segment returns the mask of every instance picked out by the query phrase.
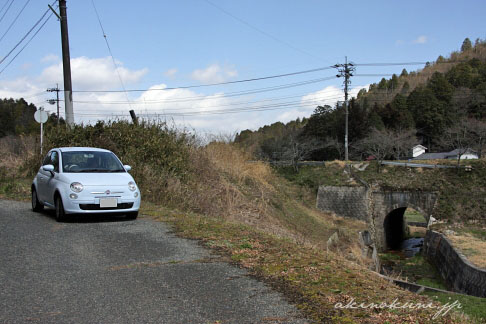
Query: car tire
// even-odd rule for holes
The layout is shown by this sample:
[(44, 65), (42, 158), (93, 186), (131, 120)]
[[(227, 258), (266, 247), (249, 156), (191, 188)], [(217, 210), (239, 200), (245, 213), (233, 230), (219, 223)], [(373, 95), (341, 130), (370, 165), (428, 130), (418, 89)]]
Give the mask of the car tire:
[(131, 212), (126, 214), (126, 218), (130, 220), (134, 220), (137, 219), (138, 215), (138, 211), (134, 212)]
[(62, 201), (60, 195), (56, 195), (55, 200), (55, 213), (56, 221), (61, 222), (65, 221), (66, 220), (66, 216)]
[(32, 210), (35, 212), (40, 212), (43, 210), (44, 206), (38, 199), (36, 189), (34, 188), (32, 188), (32, 201), (31, 199), (32, 205)]

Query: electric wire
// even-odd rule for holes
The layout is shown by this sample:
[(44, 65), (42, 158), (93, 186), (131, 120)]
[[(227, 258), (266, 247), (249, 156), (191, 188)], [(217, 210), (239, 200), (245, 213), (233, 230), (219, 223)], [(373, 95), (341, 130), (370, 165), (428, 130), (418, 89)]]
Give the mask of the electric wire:
[[(295, 87), (321, 82), (337, 78), (334, 76), (328, 77), (315, 79), (287, 84), (269, 87), (253, 89), (249, 90), (242, 91), (232, 92), (225, 94), (208, 95), (204, 95), (189, 97), (185, 97), (177, 99), (172, 100), (168, 100), (165, 102), (182, 102), (195, 101), (203, 99), (213, 99), (234, 97), (252, 94), (262, 93), (271, 91), (275, 91)], [(72, 102), (85, 103), (91, 103), (88, 101), (74, 101)]]
[[(300, 107), (314, 106), (325, 101), (337, 99), (342, 99), (344, 95), (343, 94), (337, 95), (333, 94), (331, 95), (321, 96), (306, 100), (290, 101), (273, 104), (245, 107), (235, 107), (228, 109), (214, 109), (222, 106), (215, 106), (203, 107), (208, 110), (194, 110), (198, 107), (178, 108), (167, 108), (162, 110), (162, 112), (158, 111), (154, 111), (150, 113), (138, 113), (138, 115), (160, 115), (185, 116), (207, 114), (220, 114), (244, 112), (261, 111), (284, 109), (298, 105)], [(126, 115), (126, 113), (118, 114), (118, 111), (109, 110), (109, 113), (82, 113), (77, 115), (86, 116), (97, 116)], [(193, 111), (180, 112), (184, 110), (191, 110)]]
[(209, 4), (218, 10), (222, 12), (228, 16), (232, 18), (263, 35), (294, 50), (320, 61), (324, 61), (322, 59), (308, 52), (294, 46), (288, 42), (280, 39), (259, 28), (236, 16), (230, 12), (216, 5), (216, 4), (209, 0), (205, 0), (205, 2)]
[[(0, 24), (1, 22), (4, 18), (8, 12), (14, 1), (15, 0), (11, 0), (10, 3), (6, 9), (4, 13), (0, 18)], [(5, 8), (5, 5), (4, 6)], [(2, 9), (3, 11), (3, 8)]]
[[(206, 87), (225, 85), (243, 83), (285, 77), (303, 74), (317, 72), (332, 69), (334, 68), (331, 66), (322, 67), (313, 69), (282, 74), (254, 78), (239, 80), (216, 83), (198, 85), (194, 85), (174, 87), (159, 88), (139, 89), (131, 89), (125, 90), (128, 92), (135, 92), (158, 91), (163, 91), (181, 89), (201, 88)], [(84, 93), (109, 93), (124, 92), (124, 90), (73, 90), (73, 92)]]
[(91, 0), (92, 5), (96, 14), (101, 30), (103, 34), (104, 39), (113, 63), (117, 74), (121, 85), (126, 97), (127, 102), (131, 110), (131, 107), (130, 100), (123, 81), (121, 75), (119, 71), (119, 68), (116, 62), (109, 44), (107, 36), (105, 32), (99, 15), (95, 5), (94, 0)]
[(0, 43), (3, 40), (6, 35), (7, 34), (18, 19), (20, 15), (21, 15), (25, 8), (31, 0), (27, 0), (23, 7), (22, 7), (20, 11), (4, 33), (0, 38)]
[(9, 52), (8, 54), (3, 57), (0, 61), (0, 64), (2, 64), (15, 50), (29, 35), (41, 22), (49, 12), (50, 10), (51, 9), (47, 9), (41, 17), (30, 29), (21, 39)]
[(11, 0), (6, 0), (4, 4), (0, 10), (0, 15), (2, 12), (10, 1)]
[[(52, 17), (53, 13), (51, 11), (51, 13), (47, 18), (41, 25), (37, 30), (31, 37), (23, 46), (11, 60), (0, 70), (0, 74), (2, 74), (5, 70), (22, 52), (30, 43), (35, 37), (42, 29), (50, 19)], [(4, 60), (4, 58), (0, 63), (1, 64)]]

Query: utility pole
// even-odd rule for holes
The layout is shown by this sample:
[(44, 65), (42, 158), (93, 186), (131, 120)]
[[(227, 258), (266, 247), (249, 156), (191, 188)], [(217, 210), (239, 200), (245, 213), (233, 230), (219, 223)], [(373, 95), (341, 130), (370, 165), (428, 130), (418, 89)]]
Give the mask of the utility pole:
[(67, 125), (71, 128), (74, 124), (74, 117), (72, 97), (72, 88), (71, 75), (70, 58), (69, 45), (68, 32), (66, 0), (59, 0), (60, 15), (61, 35), (62, 47), (63, 63), (64, 85), (65, 116)]
[(56, 88), (51, 88), (47, 89), (47, 92), (56, 92), (56, 99), (52, 99), (46, 100), (51, 104), (57, 103), (57, 124), (58, 126), (60, 121), (60, 117), (59, 113), (60, 109), (59, 102), (60, 102), (59, 97), (59, 92), (60, 90), (58, 84), (56, 84)]
[(348, 85), (351, 83), (349, 79), (354, 74), (352, 74), (355, 70), (354, 64), (347, 61), (347, 57), (346, 55), (344, 64), (337, 64), (332, 67), (337, 68), (339, 73), (336, 77), (344, 77), (345, 106), (345, 161), (349, 161), (348, 146), (348, 119), (349, 115), (348, 100)]

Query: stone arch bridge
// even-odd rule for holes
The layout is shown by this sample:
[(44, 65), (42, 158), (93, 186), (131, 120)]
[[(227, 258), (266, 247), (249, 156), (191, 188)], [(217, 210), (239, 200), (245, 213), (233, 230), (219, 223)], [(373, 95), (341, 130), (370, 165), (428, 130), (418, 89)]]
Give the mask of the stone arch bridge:
[(334, 213), (337, 215), (367, 221), (372, 239), (378, 251), (382, 252), (388, 249), (393, 249), (398, 248), (404, 237), (405, 222), (404, 221), (404, 212), (409, 206), (423, 214), (427, 222), (432, 215), (437, 201), (437, 193), (433, 192), (415, 191), (396, 191), (373, 188), (361, 187), (347, 187), (321, 186), (318, 191), (317, 200), (317, 208), (324, 211)]

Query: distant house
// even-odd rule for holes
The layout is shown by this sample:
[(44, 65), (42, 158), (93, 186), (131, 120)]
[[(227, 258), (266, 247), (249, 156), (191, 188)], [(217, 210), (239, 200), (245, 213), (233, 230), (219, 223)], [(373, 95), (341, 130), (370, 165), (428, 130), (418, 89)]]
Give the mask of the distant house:
[[(461, 152), (461, 150), (457, 149), (449, 152), (435, 153), (424, 153), (418, 156), (413, 158), (412, 160), (426, 160), (447, 159), (455, 159), (457, 160), (459, 155)], [(478, 156), (476, 152), (471, 149), (467, 149), (461, 156), (461, 160), (472, 159), (478, 159)]]
[(417, 145), (412, 148), (412, 157), (414, 158), (419, 156), (425, 153), (427, 149), (427, 148), (421, 145)]

